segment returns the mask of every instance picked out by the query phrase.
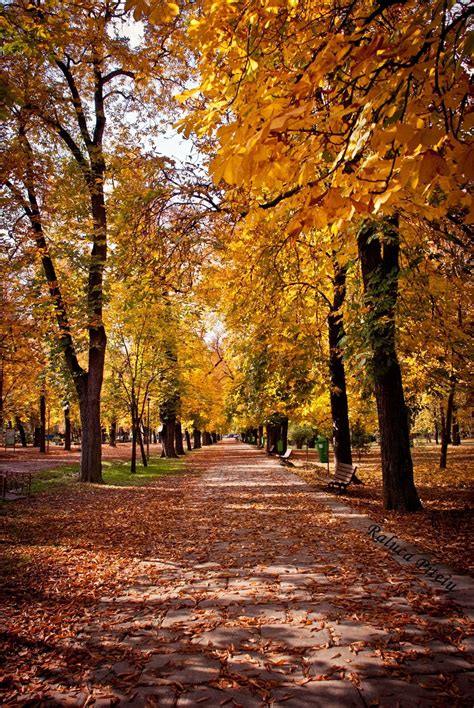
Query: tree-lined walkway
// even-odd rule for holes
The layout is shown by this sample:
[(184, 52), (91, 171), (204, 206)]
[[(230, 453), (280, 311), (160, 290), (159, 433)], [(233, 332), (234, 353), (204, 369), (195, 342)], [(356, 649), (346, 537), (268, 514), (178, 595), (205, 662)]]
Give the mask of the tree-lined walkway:
[[(254, 448), (230, 441), (195, 452), (187, 463), (191, 474), (165, 480), (139, 490), (98, 490), (94, 503), (103, 525), (91, 518), (88, 524), (101, 552), (106, 555), (108, 536), (122, 540), (121, 570), (108, 592), (81, 608), (70, 622), (75, 630), (50, 639), (41, 656), (48, 656), (48, 666), (32, 663), (35, 637), (23, 638), (22, 657), (31, 653), (32, 679), (22, 688), (26, 700), (63, 705), (256, 706), (470, 705), (474, 694), (468, 620), (444, 591), (437, 596), (409, 567), (401, 567), (384, 552), (330, 511), (305, 483)], [(68, 509), (70, 539), (63, 529), (57, 544), (75, 544), (77, 518), (88, 516), (87, 497)], [(88, 554), (84, 544), (73, 551)], [(3, 617), (2, 628), (14, 630)], [(10, 695), (15, 681), (9, 676)]]

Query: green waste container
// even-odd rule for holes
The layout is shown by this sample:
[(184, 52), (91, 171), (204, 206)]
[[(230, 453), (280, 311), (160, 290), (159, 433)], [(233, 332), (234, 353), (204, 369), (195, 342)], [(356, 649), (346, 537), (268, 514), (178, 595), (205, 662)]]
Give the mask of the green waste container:
[(278, 440), (277, 443), (277, 451), (279, 454), (283, 453), (283, 442), (282, 440)]
[(328, 441), (325, 437), (318, 436), (316, 443), (317, 451), (318, 449), (319, 458), (320, 462), (324, 463), (328, 463)]

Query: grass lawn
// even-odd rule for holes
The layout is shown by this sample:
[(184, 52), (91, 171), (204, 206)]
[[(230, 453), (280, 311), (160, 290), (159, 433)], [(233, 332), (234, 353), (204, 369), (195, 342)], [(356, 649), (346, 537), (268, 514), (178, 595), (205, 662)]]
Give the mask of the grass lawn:
[[(130, 473), (130, 462), (122, 460), (102, 460), (102, 466), (105, 485), (120, 487), (138, 487), (146, 485), (161, 477), (180, 473), (183, 469), (183, 460), (177, 459), (168, 459), (157, 457), (151, 457), (147, 468), (137, 464), (137, 471), (134, 475)], [(62, 487), (78, 484), (79, 474), (79, 464), (66, 465), (53, 469), (36, 472), (33, 477), (32, 484), (32, 494), (58, 490)]]

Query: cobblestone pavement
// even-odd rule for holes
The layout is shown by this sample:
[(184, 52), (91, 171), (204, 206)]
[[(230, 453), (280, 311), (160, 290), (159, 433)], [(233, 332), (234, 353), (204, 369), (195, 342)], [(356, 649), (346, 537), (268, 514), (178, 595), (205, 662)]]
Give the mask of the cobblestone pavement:
[(92, 704), (95, 689), (103, 692), (94, 705), (147, 706), (279, 706), (290, 708), (313, 706), (472, 706), (474, 697), (473, 642), (468, 618), (444, 590), (437, 592), (408, 566), (401, 567), (387, 553), (325, 505), (323, 496), (262, 452), (231, 440), (193, 453), (188, 462), (190, 470), (199, 471), (182, 490), (186, 518), (175, 517), (175, 533), (164, 540), (160, 554), (142, 562), (140, 580), (117, 597), (103, 597), (77, 641), (81, 643), (99, 635), (103, 644), (120, 642), (137, 650), (132, 658), (94, 670), (88, 678), (89, 692), (58, 696), (59, 704)]

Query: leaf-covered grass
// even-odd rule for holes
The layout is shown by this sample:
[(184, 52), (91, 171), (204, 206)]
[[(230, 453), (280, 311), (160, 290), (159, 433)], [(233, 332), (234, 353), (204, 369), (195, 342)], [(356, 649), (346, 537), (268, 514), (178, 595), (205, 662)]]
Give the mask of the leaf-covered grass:
[[(150, 483), (160, 477), (177, 474), (183, 470), (183, 461), (178, 459), (164, 459), (157, 457), (151, 457), (147, 468), (137, 464), (137, 472), (133, 474), (130, 471), (130, 462), (122, 460), (113, 461), (104, 459), (102, 463), (103, 471), (103, 478), (106, 485), (121, 487), (139, 487)], [(41, 471), (34, 474), (32, 482), (32, 494), (44, 492), (56, 491), (63, 487), (77, 484), (79, 477), (79, 464), (74, 464), (53, 469)]]
[[(427, 443), (415, 446), (412, 451), (415, 483), (423, 505), (423, 511), (410, 514), (384, 510), (380, 451), (375, 446), (359, 460), (356, 454), (354, 461), (358, 466), (358, 475), (364, 482), (363, 486), (350, 486), (342, 496), (343, 500), (381, 525), (385, 531), (399, 535), (405, 540), (433, 553), (438, 560), (462, 572), (472, 572), (474, 568), (474, 557), (466, 542), (470, 535), (474, 518), (473, 500), (474, 480), (474, 445), (472, 441), (464, 441), (460, 447), (450, 446), (448, 452), (448, 465), (446, 470), (439, 469), (439, 446)], [(321, 468), (315, 464), (315, 455), (310, 456), (307, 464), (305, 452), (297, 452), (295, 456), (298, 466), (295, 471), (308, 482), (320, 484), (318, 477), (321, 473)]]

